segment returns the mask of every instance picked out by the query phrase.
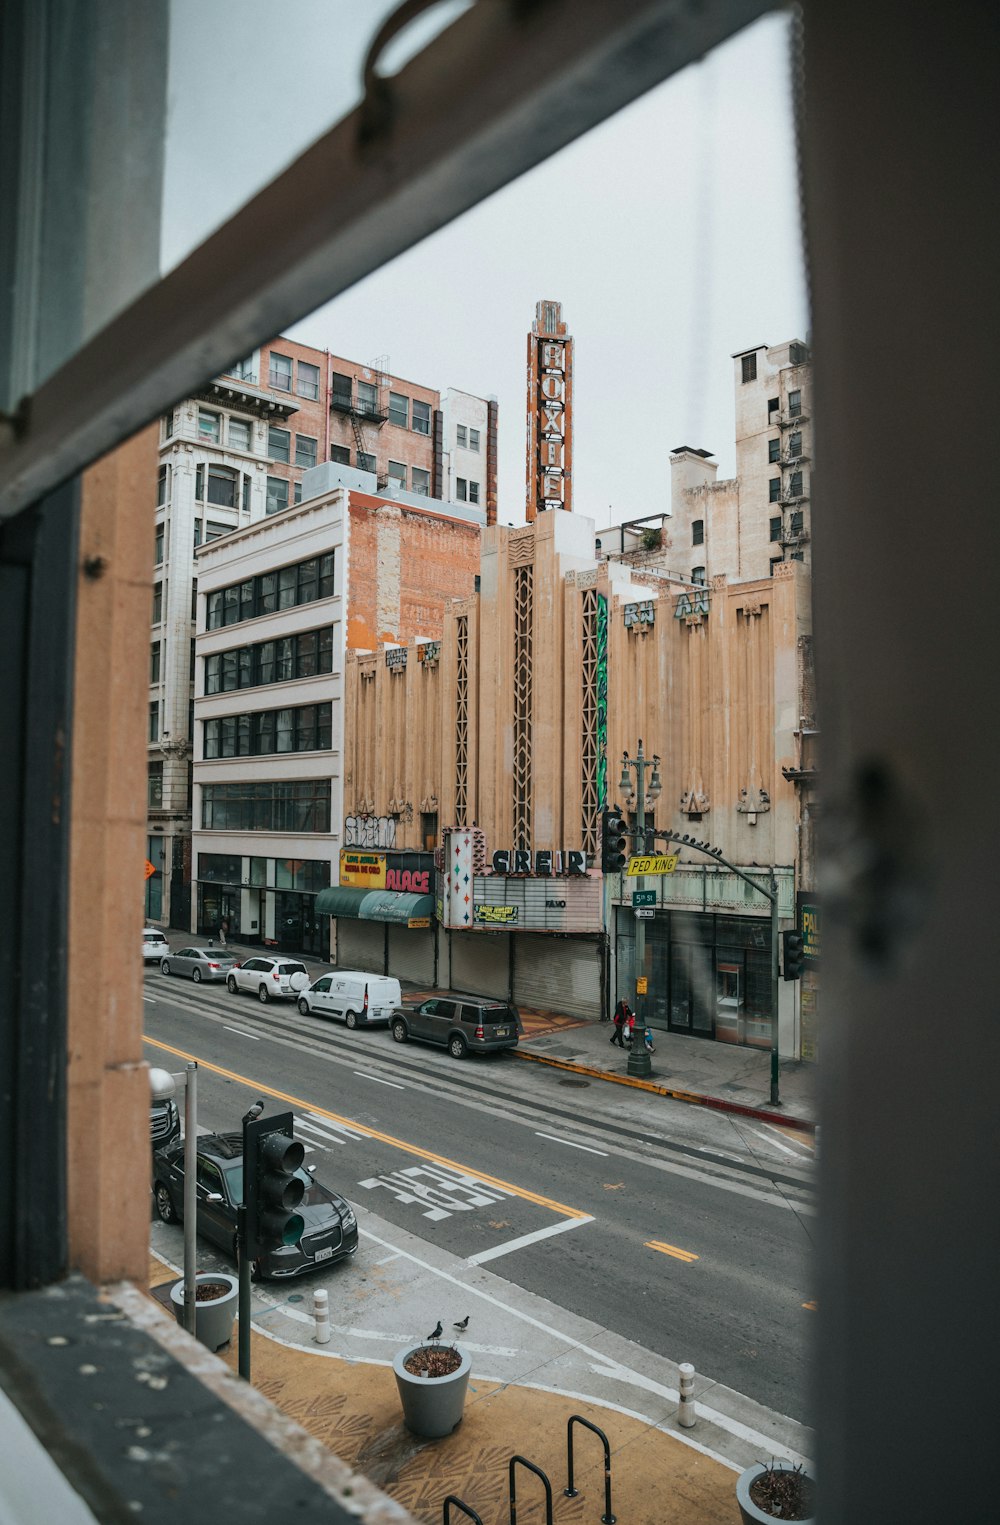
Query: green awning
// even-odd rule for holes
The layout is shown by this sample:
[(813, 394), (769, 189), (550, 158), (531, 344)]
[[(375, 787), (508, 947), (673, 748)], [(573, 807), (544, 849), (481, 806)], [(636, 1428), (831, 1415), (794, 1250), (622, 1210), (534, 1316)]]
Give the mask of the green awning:
[(431, 925), (434, 915), (434, 899), (433, 895), (379, 890), (367, 890), (348, 887), (335, 887), (323, 890), (317, 895), (315, 908), (318, 913), (333, 916), (376, 921), (406, 926), (415, 921)]

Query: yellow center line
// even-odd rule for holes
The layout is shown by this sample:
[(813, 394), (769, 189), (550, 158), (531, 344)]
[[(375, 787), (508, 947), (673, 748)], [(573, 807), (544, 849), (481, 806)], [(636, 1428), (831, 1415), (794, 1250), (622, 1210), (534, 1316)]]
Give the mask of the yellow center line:
[(313, 1103), (207, 1061), (180, 1049), (144, 1035), (144, 1042), (186, 1061), (195, 1062), (201, 1068), (285, 1102), (293, 1107), (321, 1116), (419, 1158), (427, 1160), (502, 1189), (512, 1195), (572, 1219), (589, 1220), (592, 1215), (530, 1191), (491, 1175), (357, 1122)]
[(660, 1241), (648, 1241), (644, 1246), (678, 1259), (686, 1263), (693, 1263), (700, 1258), (697, 1254)]

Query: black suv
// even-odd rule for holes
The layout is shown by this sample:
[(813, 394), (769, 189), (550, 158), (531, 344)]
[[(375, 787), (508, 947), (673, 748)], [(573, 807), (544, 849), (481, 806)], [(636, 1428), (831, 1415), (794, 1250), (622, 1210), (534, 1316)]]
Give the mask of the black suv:
[(516, 1047), (522, 1026), (516, 1007), (502, 1002), (462, 996), (432, 998), (415, 1005), (396, 1007), (391, 1022), (391, 1031), (395, 1042), (402, 1043), (410, 1037), (446, 1047), (453, 1057), (461, 1059), (471, 1052), (482, 1053)]
[(181, 1130), (179, 1111), (177, 1104), (173, 1099), (153, 1099), (151, 1103), (151, 1139), (153, 1151), (163, 1148), (180, 1138)]

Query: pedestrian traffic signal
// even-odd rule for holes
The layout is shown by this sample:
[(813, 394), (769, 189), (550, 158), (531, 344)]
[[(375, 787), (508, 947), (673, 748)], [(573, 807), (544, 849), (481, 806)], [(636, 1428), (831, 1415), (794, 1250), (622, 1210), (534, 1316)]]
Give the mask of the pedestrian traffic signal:
[(783, 953), (783, 980), (796, 980), (801, 978), (804, 966), (804, 942), (802, 934), (796, 929), (782, 931)]
[(602, 811), (601, 852), (601, 862), (602, 872), (606, 874), (621, 872), (625, 868), (627, 859), (627, 839), (625, 822), (619, 810), (612, 808)]
[(303, 1217), (296, 1210), (304, 1194), (305, 1184), (296, 1173), (304, 1161), (304, 1147), (293, 1135), (293, 1114), (289, 1112), (271, 1117), (244, 1120), (244, 1202), (246, 1209), (246, 1254), (250, 1261), (281, 1246), (298, 1244), (305, 1227)]

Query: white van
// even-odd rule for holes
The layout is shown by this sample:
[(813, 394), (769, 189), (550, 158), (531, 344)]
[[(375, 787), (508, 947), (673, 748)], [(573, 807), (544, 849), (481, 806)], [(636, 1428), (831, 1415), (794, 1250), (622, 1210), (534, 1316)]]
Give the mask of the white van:
[(364, 972), (339, 970), (322, 975), (298, 996), (297, 1005), (303, 1015), (312, 1013), (344, 1020), (349, 1028), (378, 1023), (389, 1024), (395, 1009), (401, 1002), (401, 987), (397, 979)]

